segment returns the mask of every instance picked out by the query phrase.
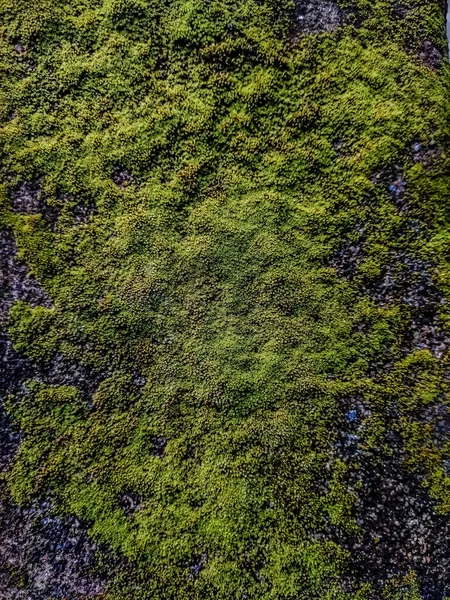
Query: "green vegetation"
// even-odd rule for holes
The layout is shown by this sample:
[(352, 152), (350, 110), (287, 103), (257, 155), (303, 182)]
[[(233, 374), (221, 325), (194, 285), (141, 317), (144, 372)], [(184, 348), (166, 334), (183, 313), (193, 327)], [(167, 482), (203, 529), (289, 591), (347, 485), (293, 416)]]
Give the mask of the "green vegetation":
[[(361, 535), (356, 519), (359, 489), (349, 484), (349, 471), (359, 468), (334, 451), (352, 398), (362, 398), (371, 409), (359, 442), (362, 455), (373, 465), (388, 448), (389, 431), (403, 439), (407, 468), (424, 475), (424, 484), (444, 514), (450, 512), (450, 479), (442, 462), (450, 456), (450, 443), (436, 443), (432, 426), (418, 416), (422, 408), (446, 397), (448, 360), (423, 348), (404, 351), (412, 310), (402, 299), (379, 304), (367, 291), (401, 251), (426, 264), (442, 295), (450, 294), (449, 161), (450, 98), (448, 65), (433, 71), (418, 56), (423, 39), (445, 47), (443, 20), (438, 3), (411, 0), (407, 17), (398, 21), (393, 0), (347, 1), (349, 23), (333, 32), (290, 39), (295, 5), (287, 0), (0, 0), (1, 226), (14, 230), (20, 256), (55, 303), (51, 309), (15, 303), (8, 326), (16, 348), (38, 362), (50, 363), (57, 354), (93, 369), (103, 378), (90, 403), (77, 387), (30, 382), (27, 396), (9, 399), (9, 409), (26, 436), (7, 478), (11, 496), (18, 502), (47, 493), (61, 510), (90, 522), (92, 535), (129, 561), (111, 585), (108, 599), (364, 600), (381, 597), (371, 585), (357, 580), (350, 592), (341, 585), (355, 558), (343, 540)], [(13, 211), (9, 193), (22, 181), (40, 180), (53, 219)], [(338, 276), (331, 260), (346, 242), (357, 244), (364, 229), (364, 255), (353, 279)], [(378, 174), (388, 173), (397, 164), (407, 185), (408, 210), (399, 210)], [(384, 589), (386, 599), (420, 598), (413, 571)], [(411, 145), (439, 147), (427, 161), (413, 160)], [(139, 508), (129, 515), (120, 503), (122, 494), (134, 498)], [(442, 304), (439, 317), (444, 326), (450, 322), (449, 305)], [(385, 418), (390, 406), (396, 407), (393, 423)], [(419, 234), (409, 226), (412, 218), (419, 223)]]

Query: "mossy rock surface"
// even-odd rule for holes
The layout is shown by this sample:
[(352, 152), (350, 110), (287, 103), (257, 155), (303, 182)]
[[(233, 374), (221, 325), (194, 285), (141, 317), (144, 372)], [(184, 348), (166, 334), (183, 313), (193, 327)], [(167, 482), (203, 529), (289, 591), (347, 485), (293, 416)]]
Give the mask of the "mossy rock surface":
[(49, 497), (59, 511), (89, 524), (90, 535), (120, 561), (105, 591), (108, 600), (379, 600), (443, 600), (450, 591), (450, 421), (449, 409), (450, 285), (450, 84), (443, 4), (437, 1), (352, 0), (311, 2), (283, 0), (0, 0), (0, 101), (1, 203), (0, 228), (15, 240), (18, 261), (27, 267), (34, 284), (10, 261), (4, 325), (17, 353), (35, 366), (24, 386), (5, 385), (5, 405), (23, 434), (19, 449), (3, 478), (8, 495), (18, 504)]

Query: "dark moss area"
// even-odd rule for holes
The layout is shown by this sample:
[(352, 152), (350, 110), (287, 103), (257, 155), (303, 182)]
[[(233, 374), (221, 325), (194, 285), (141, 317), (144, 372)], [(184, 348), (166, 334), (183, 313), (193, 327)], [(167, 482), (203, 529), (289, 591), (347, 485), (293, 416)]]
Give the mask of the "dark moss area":
[[(2, 493), (11, 507), (50, 500), (70, 528), (75, 521), (88, 524), (90, 536), (114, 564), (105, 593), (108, 600), (304, 600), (441, 600), (450, 595), (450, 422), (449, 405), (450, 85), (442, 1), (346, 0), (339, 1), (237, 0), (0, 0), (0, 64), (1, 240), (6, 252), (3, 340), (4, 356), (3, 403), (21, 434), (19, 449), (4, 475)], [(95, 596), (106, 588), (98, 587), (65, 589), (66, 597)], [(20, 440), (9, 440), (12, 455)]]

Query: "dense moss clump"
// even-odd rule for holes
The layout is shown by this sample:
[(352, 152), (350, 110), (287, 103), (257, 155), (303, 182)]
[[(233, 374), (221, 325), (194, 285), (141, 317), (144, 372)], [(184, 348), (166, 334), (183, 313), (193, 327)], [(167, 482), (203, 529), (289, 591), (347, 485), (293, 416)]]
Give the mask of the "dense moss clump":
[(450, 97), (443, 8), (438, 1), (363, 0), (316, 3), (324, 18), (311, 13), (313, 3), (289, 0), (0, 0), (1, 227), (14, 233), (18, 253), (51, 301), (34, 305), (19, 298), (9, 311), (8, 330), (16, 350), (44, 369), (62, 359), (92, 373), (98, 384), (93, 393), (80, 376), (55, 384), (37, 376), (5, 401), (24, 437), (6, 476), (8, 493), (19, 504), (37, 497), (49, 497), (60, 511), (89, 523), (91, 536), (124, 560), (108, 588), (108, 599), (344, 600), (441, 598), (450, 593), (450, 417), (448, 412), (450, 295), (449, 161)]

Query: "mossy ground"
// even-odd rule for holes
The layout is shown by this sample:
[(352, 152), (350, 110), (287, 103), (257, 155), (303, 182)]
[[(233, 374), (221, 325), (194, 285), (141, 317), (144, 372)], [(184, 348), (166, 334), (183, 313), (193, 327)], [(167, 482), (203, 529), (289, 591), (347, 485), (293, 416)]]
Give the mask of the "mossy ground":
[[(368, 292), (400, 253), (424, 264), (443, 298), (449, 296), (449, 89), (448, 66), (433, 70), (418, 57), (424, 40), (445, 48), (442, 8), (436, 3), (410, 0), (406, 16), (399, 15), (394, 0), (346, 2), (347, 23), (332, 33), (304, 36), (292, 43), (293, 2), (269, 0), (106, 0), (102, 1), (0, 0), (2, 226), (14, 230), (20, 255), (54, 303), (52, 308), (15, 304), (8, 327), (16, 348), (38, 362), (50, 362), (57, 354), (92, 368), (104, 378), (91, 400), (76, 387), (29, 382), (27, 394), (8, 403), (25, 437), (7, 480), (12, 497), (20, 503), (38, 494), (50, 494), (61, 510), (90, 522), (92, 535), (129, 560), (126, 572), (111, 583), (108, 599), (253, 599), (257, 600), (419, 598), (414, 566), (381, 589), (351, 574), (355, 555), (345, 541), (363, 535), (356, 521), (359, 489), (349, 484), (349, 473), (390, 453), (390, 435), (400, 438), (405, 465), (420, 475), (439, 511), (450, 512), (450, 479), (444, 467), (450, 448), (421, 417), (424, 408), (446, 400), (448, 359), (407, 344), (413, 308), (399, 297), (378, 303)], [(362, 398), (370, 414), (359, 429), (357, 457), (347, 460), (336, 450), (355, 398)], [(21, 181), (40, 181), (47, 210), (34, 214), (13, 212), (10, 197)], [(340, 277), (332, 263), (338, 251), (364, 237), (362, 258), (352, 277)], [(392, 169), (404, 180), (401, 209), (393, 200)], [(417, 143), (430, 150), (430, 160), (415, 161), (411, 148)], [(440, 304), (439, 318), (444, 329), (450, 318), (447, 304)]]

